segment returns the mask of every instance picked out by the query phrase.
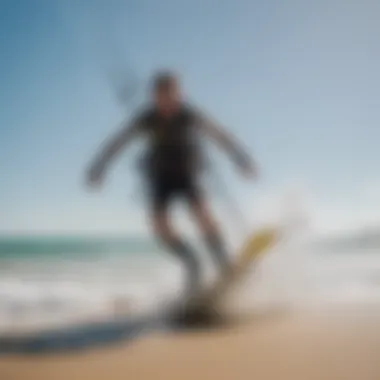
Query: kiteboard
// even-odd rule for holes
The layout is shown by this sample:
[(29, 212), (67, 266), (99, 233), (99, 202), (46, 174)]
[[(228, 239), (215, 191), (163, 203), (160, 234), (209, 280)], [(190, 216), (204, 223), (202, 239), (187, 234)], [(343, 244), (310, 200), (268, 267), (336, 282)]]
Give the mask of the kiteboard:
[(216, 280), (211, 286), (204, 289), (196, 296), (187, 302), (185, 309), (191, 313), (199, 311), (211, 310), (215, 310), (217, 305), (233, 285), (242, 280), (252, 267), (252, 265), (260, 259), (277, 241), (279, 237), (279, 231), (273, 228), (268, 228), (257, 231), (250, 236), (237, 254), (230, 273), (228, 276), (224, 276)]

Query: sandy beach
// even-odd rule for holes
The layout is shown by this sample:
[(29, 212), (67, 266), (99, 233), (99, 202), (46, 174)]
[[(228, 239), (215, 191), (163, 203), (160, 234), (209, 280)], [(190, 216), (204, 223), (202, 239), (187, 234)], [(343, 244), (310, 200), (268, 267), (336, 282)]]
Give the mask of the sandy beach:
[(357, 307), (333, 312), (316, 313), (264, 314), (232, 326), (201, 331), (157, 334), (143, 338), (135, 342), (115, 345), (103, 349), (89, 350), (80, 353), (33, 357), (8, 357), (0, 359), (0, 379), (5, 380), (61, 380), (145, 379), (228, 379), (313, 380), (339, 379), (346, 380), (376, 380), (380, 378), (380, 364), (379, 360), (380, 344), (380, 308)]

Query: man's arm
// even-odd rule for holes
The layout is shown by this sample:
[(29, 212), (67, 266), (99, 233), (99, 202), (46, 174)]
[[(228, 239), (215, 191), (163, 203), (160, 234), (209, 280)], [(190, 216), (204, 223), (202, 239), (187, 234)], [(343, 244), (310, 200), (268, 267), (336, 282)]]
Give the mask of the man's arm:
[(229, 154), (232, 159), (239, 167), (245, 171), (251, 172), (252, 174), (256, 174), (256, 167), (254, 161), (244, 149), (241, 144), (239, 144), (233, 136), (226, 132), (224, 128), (205, 115), (202, 114), (198, 116), (197, 124), (201, 130), (205, 135), (213, 140), (223, 149)]
[(108, 140), (95, 158), (90, 167), (87, 174), (87, 178), (90, 183), (95, 183), (101, 181), (104, 174), (106, 170), (111, 162), (131, 140), (138, 136), (142, 130), (142, 126), (141, 122), (137, 119), (133, 119), (133, 120), (125, 124), (121, 130)]

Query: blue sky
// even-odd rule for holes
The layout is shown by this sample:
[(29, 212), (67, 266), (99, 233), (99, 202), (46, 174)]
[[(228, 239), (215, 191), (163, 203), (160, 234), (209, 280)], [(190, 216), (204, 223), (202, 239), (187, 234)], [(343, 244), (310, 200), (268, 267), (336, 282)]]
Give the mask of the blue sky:
[(153, 69), (170, 66), (181, 73), (187, 94), (205, 108), (245, 142), (260, 163), (263, 179), (257, 185), (244, 183), (231, 169), (224, 159), (219, 166), (232, 190), (251, 214), (289, 188), (296, 188), (308, 201), (320, 224), (343, 222), (350, 218), (366, 223), (380, 220), (379, 138), (380, 80), (379, 16), (380, 5), (374, 1), (325, 0), (310, 2), (301, 1), (203, 0), (132, 1), (68, 0), (2, 0), (0, 4), (0, 98), (1, 102), (0, 117), (0, 232), (131, 231), (144, 225), (141, 202), (136, 200), (138, 182), (131, 172), (136, 149), (128, 153), (112, 168), (105, 189), (99, 194), (89, 194), (83, 187), (83, 170), (103, 139), (116, 130), (126, 111), (117, 103), (108, 78), (134, 73), (143, 84)]

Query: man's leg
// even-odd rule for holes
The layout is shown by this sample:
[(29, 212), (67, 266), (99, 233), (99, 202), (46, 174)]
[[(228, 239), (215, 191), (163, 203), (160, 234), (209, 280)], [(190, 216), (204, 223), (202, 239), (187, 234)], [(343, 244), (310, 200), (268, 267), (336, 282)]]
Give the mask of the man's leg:
[(173, 189), (170, 188), (170, 184), (161, 181), (161, 183), (156, 184), (154, 190), (151, 220), (155, 234), (159, 241), (180, 259), (184, 265), (186, 271), (185, 296), (190, 297), (196, 294), (199, 289), (201, 283), (200, 266), (193, 251), (191, 249), (177, 234), (170, 223), (169, 208)]
[(208, 204), (194, 184), (189, 187), (188, 195), (190, 208), (203, 235), (206, 243), (216, 263), (222, 271), (223, 275), (229, 275), (231, 267), (225, 243), (219, 228), (213, 216)]

